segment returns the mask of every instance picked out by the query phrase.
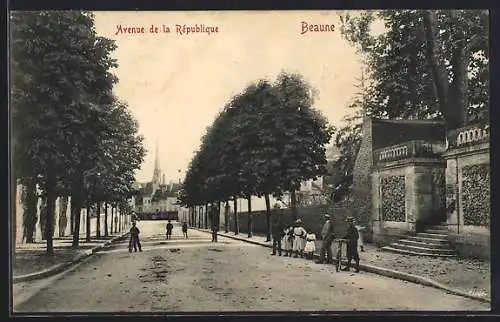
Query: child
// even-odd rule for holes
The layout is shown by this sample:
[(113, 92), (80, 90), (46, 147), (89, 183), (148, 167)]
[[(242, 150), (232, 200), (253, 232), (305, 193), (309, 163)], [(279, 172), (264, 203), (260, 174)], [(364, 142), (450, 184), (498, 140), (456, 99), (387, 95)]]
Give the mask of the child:
[(291, 227), (289, 227), (285, 229), (285, 233), (282, 240), (282, 247), (285, 254), (284, 256), (289, 256), (290, 258), (292, 254), (293, 240), (293, 228)]
[(307, 256), (307, 258), (312, 260), (313, 259), (313, 255), (316, 249), (315, 246), (316, 237), (314, 233), (311, 232), (306, 235), (306, 244), (304, 250), (306, 252)]

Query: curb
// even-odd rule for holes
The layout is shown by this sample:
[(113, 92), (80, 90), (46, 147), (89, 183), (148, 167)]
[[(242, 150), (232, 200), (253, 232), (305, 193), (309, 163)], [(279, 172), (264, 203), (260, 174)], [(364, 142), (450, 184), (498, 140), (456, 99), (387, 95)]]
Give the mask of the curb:
[(57, 264), (44, 270), (37, 272), (19, 276), (13, 276), (12, 280), (14, 284), (22, 282), (30, 281), (44, 278), (52, 276), (62, 272), (66, 270), (72, 266), (80, 262), (84, 259), (94, 254), (110, 245), (115, 242), (124, 239), (130, 232), (126, 232), (107, 241), (103, 244), (95, 247), (78, 254), (71, 260), (63, 263)]
[[(411, 274), (398, 271), (365, 264), (360, 264), (359, 267), (360, 270), (384, 276), (402, 280), (426, 286), (428, 286), (443, 290), (449, 293), (460, 296), (476, 300), (485, 303), (491, 304), (491, 300), (487, 298), (470, 294), (466, 292), (446, 286), (435, 281), (421, 276)], [(251, 244), (263, 246), (268, 248), (272, 248), (272, 245), (261, 242), (244, 239), (237, 236), (232, 236), (225, 233), (218, 233), (218, 236), (225, 237), (249, 243)], [(319, 259), (319, 254), (314, 254), (314, 259)], [(347, 260), (342, 260), (343, 265), (347, 263)], [(206, 233), (207, 231), (200, 229), (195, 229)], [(336, 262), (335, 258), (333, 262)]]

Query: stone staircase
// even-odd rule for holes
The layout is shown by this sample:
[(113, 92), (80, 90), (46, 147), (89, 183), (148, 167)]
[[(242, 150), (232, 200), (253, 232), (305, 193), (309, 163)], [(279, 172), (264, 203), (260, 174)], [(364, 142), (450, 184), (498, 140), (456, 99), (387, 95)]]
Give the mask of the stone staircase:
[(387, 246), (382, 247), (382, 250), (387, 251), (410, 255), (415, 255), (437, 257), (456, 257), (456, 250), (453, 249), (448, 239), (448, 232), (445, 225), (437, 225), (427, 228), (424, 232), (418, 233), (414, 236), (406, 236), (398, 241)]

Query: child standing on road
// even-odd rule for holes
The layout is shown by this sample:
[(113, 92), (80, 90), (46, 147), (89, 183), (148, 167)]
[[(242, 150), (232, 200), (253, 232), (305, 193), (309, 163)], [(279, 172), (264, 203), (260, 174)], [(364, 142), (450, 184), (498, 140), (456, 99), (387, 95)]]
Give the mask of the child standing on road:
[(282, 239), (282, 247), (285, 255), (283, 256), (290, 256), (290, 258), (292, 253), (293, 233), (293, 227), (289, 227), (284, 230), (284, 235)]
[(307, 233), (306, 238), (306, 244), (304, 250), (307, 256), (307, 258), (312, 260), (313, 258), (314, 253), (316, 249), (315, 245), (316, 237), (314, 233), (310, 232), (311, 233)]
[(182, 231), (185, 238), (188, 239), (188, 233), (187, 235), (188, 227), (188, 226), (186, 222), (184, 222), (182, 226)]
[(172, 232), (173, 228), (173, 226), (170, 220), (168, 220), (168, 222), (166, 226), (166, 238), (167, 240), (171, 239)]

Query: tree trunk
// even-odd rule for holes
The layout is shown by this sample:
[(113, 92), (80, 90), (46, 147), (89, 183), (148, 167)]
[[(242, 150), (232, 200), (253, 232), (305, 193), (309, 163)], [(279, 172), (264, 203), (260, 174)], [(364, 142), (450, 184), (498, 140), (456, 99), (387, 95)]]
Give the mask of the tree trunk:
[(34, 243), (34, 236), (36, 229), (36, 224), (38, 220), (37, 215), (37, 198), (36, 183), (35, 179), (30, 178), (27, 183), (23, 188), (24, 189), (23, 212), (23, 224), (24, 236), (26, 243)]
[(217, 208), (216, 220), (217, 228), (220, 229), (220, 221), (221, 205), (221, 201), (218, 201)]
[(118, 232), (121, 232), (122, 230), (122, 211), (121, 207), (117, 207), (118, 224)]
[(208, 223), (208, 216), (209, 218), (208, 209), (208, 203), (205, 204), (204, 221), (204, 228), (207, 229), (209, 228)]
[(73, 235), (75, 230), (75, 213), (73, 211), (73, 195), (71, 201), (70, 219), (70, 234)]
[(249, 196), (248, 198), (247, 196), (248, 206), (248, 235), (247, 235), (248, 237), (252, 237), (253, 221), (253, 217), (251, 207), (251, 196)]
[(105, 238), (109, 236), (108, 225), (108, 204), (106, 201), (104, 204), (105, 211), (104, 231)]
[(224, 215), (225, 223), (224, 222), (225, 228), (225, 233), (228, 233), (229, 231), (229, 201), (227, 200), (225, 204), (225, 211)]
[(234, 211), (234, 231), (235, 235), (238, 235), (239, 233), (239, 228), (237, 206), (237, 201), (238, 201), (236, 196), (235, 195), (233, 199)]
[(291, 191), (291, 207), (293, 219), (294, 221), (297, 220), (298, 215), (297, 214), (297, 206), (296, 191), (297, 190), (293, 189)]
[(442, 113), (446, 126), (448, 129), (456, 127), (453, 123), (453, 116), (448, 106), (448, 80), (446, 72), (443, 66), (439, 61), (437, 40), (436, 41), (437, 29), (437, 22), (436, 13), (432, 10), (426, 10), (424, 16), (424, 22), (426, 41), (426, 51), (427, 59), (432, 71), (435, 86), (438, 98), (441, 113)]
[(41, 238), (42, 240), (46, 240), (46, 229), (47, 209), (47, 201), (46, 194), (45, 194), (40, 197), (41, 200), (39, 210), (39, 218), (41, 234)]
[(72, 228), (73, 240), (72, 247), (77, 248), (79, 245), (80, 230), (81, 218), (82, 199), (77, 185), (72, 187), (71, 204), (71, 215), (74, 219)]
[(265, 194), (266, 210), (266, 225), (267, 223), (266, 241), (271, 241), (271, 213), (270, 198), (268, 194)]
[(91, 209), (91, 205), (89, 201), (87, 201), (86, 206), (86, 242), (91, 242), (91, 215), (90, 217)]
[(46, 214), (45, 236), (47, 244), (46, 253), (48, 256), (52, 256), (54, 254), (53, 243), (54, 224), (55, 206), (56, 197), (54, 189), (55, 184), (49, 174), (49, 177), (46, 184), (47, 205)]
[(114, 232), (113, 227), (114, 229), (114, 208), (112, 204), (111, 207), (111, 225), (110, 230), (111, 228), (111, 234), (115, 233)]
[(97, 213), (96, 231), (96, 237), (98, 240), (101, 236), (101, 226), (100, 222), (101, 214), (101, 203), (99, 200), (96, 204), (96, 210), (97, 208), (96, 215)]
[[(453, 75), (454, 75), (450, 93), (451, 94), (450, 101), (450, 107), (453, 107), (453, 113), (450, 113), (450, 116), (453, 116), (453, 123), (457, 127), (465, 126), (467, 120), (468, 100), (468, 77), (467, 72), (470, 56), (465, 45), (465, 36), (461, 31), (457, 35), (457, 39), (453, 48), (451, 62)], [(458, 19), (456, 11), (452, 10), (450, 14), (453, 20)]]
[(68, 200), (68, 196), (63, 196), (60, 198), (59, 219), (59, 237), (64, 237), (65, 235), (67, 223), (67, 215)]

